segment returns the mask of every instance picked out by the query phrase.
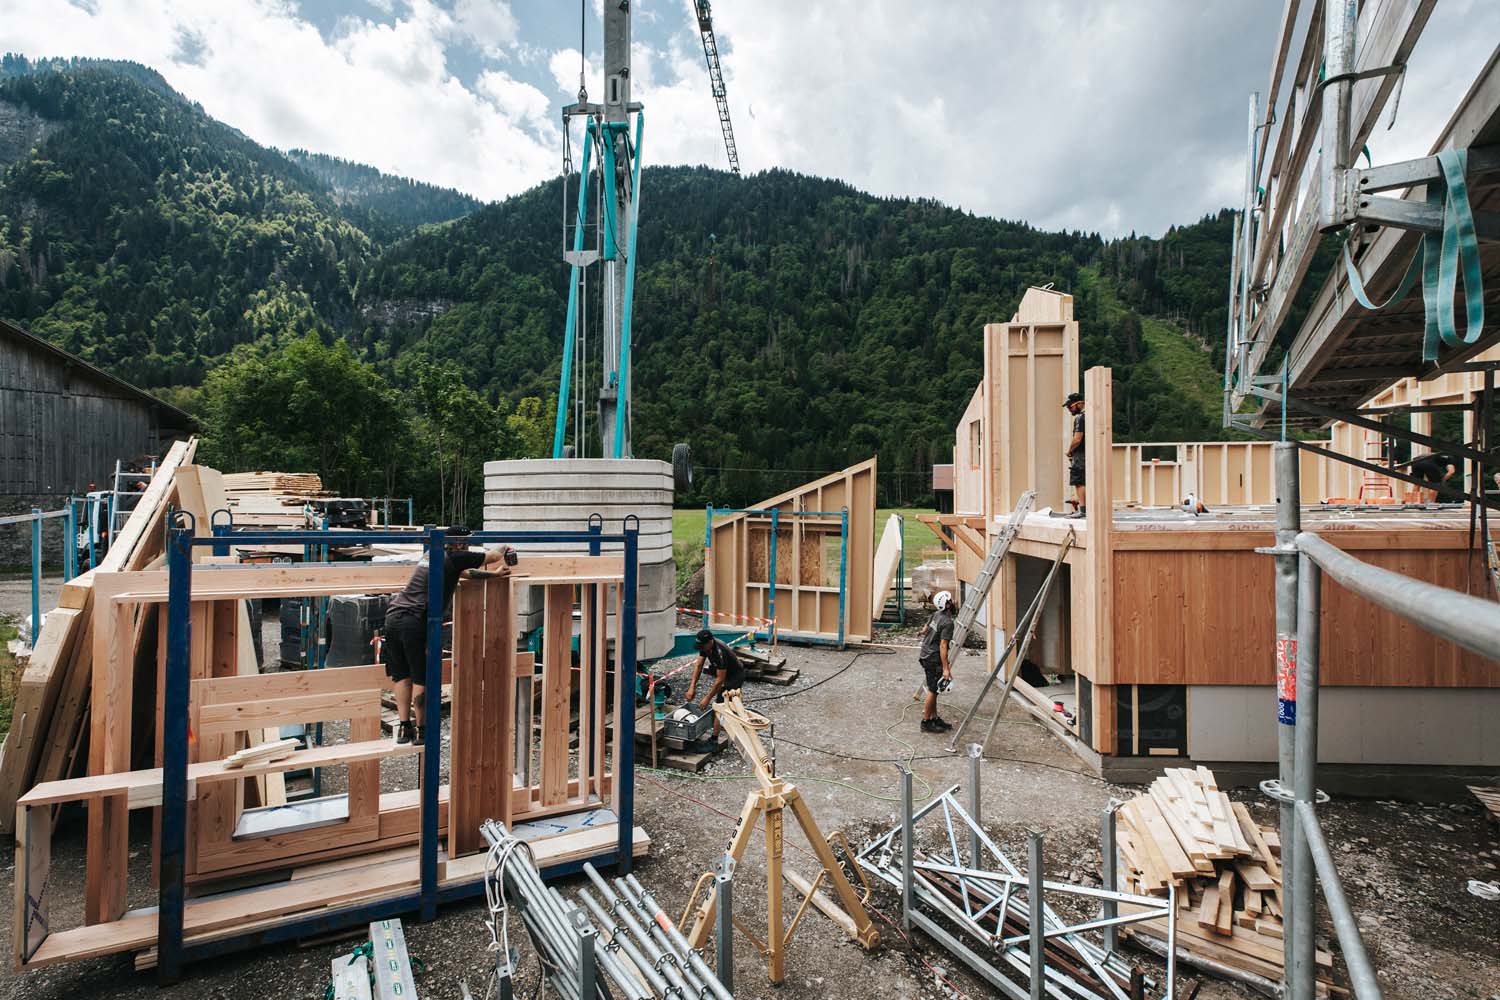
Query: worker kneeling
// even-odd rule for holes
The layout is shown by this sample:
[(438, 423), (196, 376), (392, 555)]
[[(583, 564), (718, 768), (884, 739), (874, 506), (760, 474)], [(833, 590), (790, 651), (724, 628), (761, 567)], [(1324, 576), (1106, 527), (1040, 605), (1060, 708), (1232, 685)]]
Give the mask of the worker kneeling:
[(954, 633), (954, 614), (952, 608), (952, 595), (947, 591), (940, 591), (933, 598), (935, 610), (923, 630), (919, 652), (919, 662), (924, 672), (927, 691), (924, 703), (921, 730), (925, 732), (946, 732), (953, 727), (937, 715), (937, 695), (951, 686), (950, 642)]
[[(722, 702), (725, 692), (741, 690), (745, 679), (745, 671), (737, 655), (727, 644), (716, 638), (707, 627), (697, 633), (695, 638), (698, 657), (692, 668), (692, 677), (687, 689), (685, 699), (687, 704), (693, 704), (700, 675), (707, 665), (713, 673), (714, 679), (711, 688), (697, 706), (700, 711), (709, 711), (713, 703)], [(713, 725), (712, 738), (716, 741), (722, 728), (716, 712)]]

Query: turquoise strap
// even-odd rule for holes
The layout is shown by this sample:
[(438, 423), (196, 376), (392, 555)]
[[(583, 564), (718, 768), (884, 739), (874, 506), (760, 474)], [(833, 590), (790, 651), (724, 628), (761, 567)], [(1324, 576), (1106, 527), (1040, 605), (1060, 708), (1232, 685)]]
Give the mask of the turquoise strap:
[[(1442, 231), (1425, 233), (1397, 288), (1384, 302), (1376, 304), (1369, 298), (1347, 242), (1342, 249), (1348, 285), (1357, 302), (1366, 309), (1378, 312), (1407, 295), (1420, 272), (1424, 305), (1423, 362), (1436, 362), (1445, 344), (1449, 349), (1476, 342), (1484, 330), (1484, 308), (1481, 264), (1474, 221), (1466, 187), (1467, 150), (1444, 150), (1435, 156), (1443, 175), (1443, 183), (1428, 183), (1427, 203), (1442, 206)], [(1461, 336), (1457, 331), (1454, 316), (1454, 300), (1460, 273), (1463, 281), (1466, 311), (1466, 329)]]
[(1357, 302), (1366, 309), (1372, 311), (1379, 311), (1400, 300), (1410, 291), (1422, 269), (1424, 243), (1420, 243), (1405, 273), (1397, 287), (1384, 302), (1377, 304), (1369, 298), (1363, 284), (1361, 276), (1353, 261), (1348, 241), (1343, 245), (1343, 256), (1349, 287)]
[[(1424, 239), (1427, 260), (1424, 264), (1424, 300), (1426, 314), (1423, 361), (1436, 361), (1443, 345), (1452, 348), (1475, 342), (1482, 334), (1484, 323), (1482, 276), (1477, 237), (1466, 185), (1467, 149), (1441, 151), (1436, 157), (1444, 176), (1445, 190), (1438, 192), (1435, 185), (1429, 185), (1429, 201), (1435, 203), (1441, 199), (1443, 206), (1443, 226), (1441, 234), (1427, 234)], [(1457, 332), (1454, 319), (1454, 299), (1461, 266), (1466, 308), (1466, 329), (1461, 337)]]

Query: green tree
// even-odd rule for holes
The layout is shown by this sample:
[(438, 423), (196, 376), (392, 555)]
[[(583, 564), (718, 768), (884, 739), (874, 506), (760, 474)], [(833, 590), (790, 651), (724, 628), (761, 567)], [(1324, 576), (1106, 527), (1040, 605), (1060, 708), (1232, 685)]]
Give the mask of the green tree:
[(411, 394), (418, 415), (415, 430), (426, 465), (436, 477), (437, 493), (436, 517), (439, 523), (458, 523), (473, 515), (469, 489), (473, 482), (482, 480), (482, 461), (497, 457), (499, 422), (495, 409), (466, 383), (458, 366), (450, 362), (436, 363), (418, 359), (409, 373), (413, 383)]
[(265, 344), (238, 348), (206, 377), (201, 397), (205, 426), (201, 453), (205, 462), (229, 472), (263, 469), (316, 470), (327, 487), (350, 496), (388, 494), (397, 472), (397, 457), (405, 452), (406, 424), (402, 399), (372, 366), (357, 359), (343, 341), (326, 346), (316, 334), (310, 333), (281, 347)]
[(510, 458), (546, 458), (552, 455), (553, 418), (541, 398), (528, 396), (520, 400), (515, 411), (506, 417), (505, 424), (510, 441)]

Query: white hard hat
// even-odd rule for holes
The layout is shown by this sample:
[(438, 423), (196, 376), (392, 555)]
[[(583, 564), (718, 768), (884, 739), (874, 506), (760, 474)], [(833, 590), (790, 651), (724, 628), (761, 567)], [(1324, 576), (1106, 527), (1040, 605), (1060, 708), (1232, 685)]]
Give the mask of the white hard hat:
[(952, 599), (951, 593), (945, 590), (937, 593), (933, 599), (933, 603), (936, 610), (940, 611), (944, 609), (951, 603)]

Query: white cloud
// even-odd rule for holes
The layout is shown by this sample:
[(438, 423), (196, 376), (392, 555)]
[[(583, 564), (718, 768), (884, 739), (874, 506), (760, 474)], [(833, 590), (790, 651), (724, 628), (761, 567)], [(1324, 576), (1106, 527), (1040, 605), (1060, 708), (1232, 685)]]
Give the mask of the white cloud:
[[(1051, 228), (1154, 232), (1239, 200), (1242, 186), (1245, 99), (1250, 90), (1264, 88), (1278, 17), (1274, 4), (1185, 4), (1172, 0), (1114, 3), (1054, 0), (964, 5), (961, 16), (949, 5), (865, 0), (764, 0), (717, 6), (715, 22), (739, 149), (746, 172), (777, 166), (843, 179), (878, 194), (933, 197), (973, 211)], [(494, 199), (515, 193), (556, 174), (560, 160), (559, 111), (578, 91), (578, 51), (556, 46), (574, 38), (572, 14), (562, 19), (562, 38), (543, 37), (541, 0), (397, 0), (383, 21), (347, 15), (326, 36), (302, 17), (296, 0), (74, 0), (1, 0), (0, 50), (133, 59), (159, 69), (174, 87), (258, 141), (280, 147), (303, 146)], [(632, 96), (646, 105), (645, 162), (727, 165), (698, 35), (686, 0), (637, 0)], [(1371, 137), (1377, 161), (1421, 155), (1500, 36), (1500, 5), (1490, 0), (1452, 0), (1439, 6), (1413, 58), (1396, 129)], [(468, 83), (455, 75), (455, 56), (486, 58)], [(603, 95), (598, 63), (591, 60), (586, 75), (592, 100)], [(590, 22), (589, 47), (598, 56), (598, 20)]]
[(482, 51), (491, 56), (498, 56), (518, 39), (518, 24), (507, 0), (457, 0), (453, 15), (459, 29)]

